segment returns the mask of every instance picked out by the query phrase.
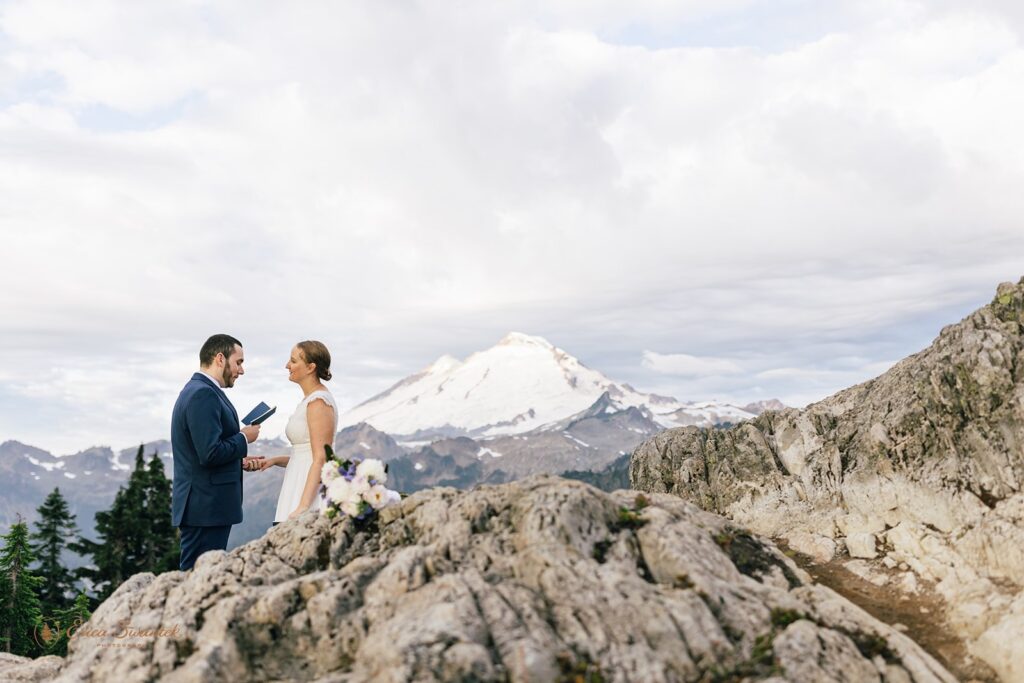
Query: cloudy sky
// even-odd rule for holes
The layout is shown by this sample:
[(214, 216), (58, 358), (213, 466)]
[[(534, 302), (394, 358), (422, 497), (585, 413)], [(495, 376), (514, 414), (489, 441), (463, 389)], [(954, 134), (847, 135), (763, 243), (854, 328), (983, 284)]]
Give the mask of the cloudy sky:
[(249, 371), (230, 395), (242, 410), (262, 399), (290, 409), (300, 395), (282, 367), (295, 340), (321, 338), (335, 354), (333, 390), (345, 406), (354, 405), (446, 353), (461, 357), (490, 346), (511, 330), (541, 336), (617, 380), (686, 400), (746, 401), (774, 397), (799, 406), (873, 376), (931, 341), (940, 329), (990, 300), (998, 283), (1024, 276), (1024, 11), (1013, 1), (636, 0), (271, 2), (83, 3), (0, 1), (0, 440), (15, 439), (65, 454), (100, 443), (120, 448), (168, 435), (170, 408), (207, 335), (226, 330), (245, 342)]

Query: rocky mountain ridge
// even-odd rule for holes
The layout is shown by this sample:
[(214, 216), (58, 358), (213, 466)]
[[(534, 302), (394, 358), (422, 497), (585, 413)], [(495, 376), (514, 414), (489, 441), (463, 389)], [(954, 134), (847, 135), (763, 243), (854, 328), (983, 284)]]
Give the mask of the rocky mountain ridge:
[[(332, 520), (313, 512), (274, 528), (260, 539), (232, 551), (204, 553), (193, 571), (134, 575), (95, 611), (81, 638), (71, 641), (68, 658), (0, 658), (0, 676), (15, 680), (120, 681), (316, 680), (321, 681), (672, 681), (783, 680), (812, 683), (825, 680), (951, 683), (956, 679), (904, 634), (874, 619), (827, 588), (818, 585), (772, 544), (673, 496), (600, 491), (581, 483), (542, 476), (462, 493), (446, 487), (422, 491), (385, 510), (374, 523), (361, 526), (342, 516)], [(133, 629), (121, 648), (108, 647), (121, 623)]]
[(660, 433), (637, 448), (629, 465), (632, 486), (645, 491), (674, 493), (768, 536), (785, 539), (791, 548), (824, 562), (843, 556), (852, 570), (874, 580), (890, 568), (904, 568), (904, 575), (893, 587), (910, 596), (930, 585), (945, 600), (947, 625), (965, 641), (971, 653), (1005, 681), (1024, 680), (1024, 496), (1024, 282), (1000, 284), (992, 302), (956, 324), (945, 327), (930, 347), (901, 361), (883, 375), (800, 410), (769, 411), (730, 430), (676, 429)]

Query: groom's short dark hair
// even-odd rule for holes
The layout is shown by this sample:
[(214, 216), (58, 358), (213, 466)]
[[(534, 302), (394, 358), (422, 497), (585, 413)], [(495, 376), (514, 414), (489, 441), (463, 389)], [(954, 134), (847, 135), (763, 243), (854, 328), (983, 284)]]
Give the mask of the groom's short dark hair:
[(229, 359), (231, 355), (235, 350), (235, 346), (242, 346), (241, 342), (229, 335), (225, 334), (215, 334), (205, 341), (200, 351), (200, 360), (201, 366), (208, 366), (212, 364), (218, 353), (224, 353), (225, 359)]

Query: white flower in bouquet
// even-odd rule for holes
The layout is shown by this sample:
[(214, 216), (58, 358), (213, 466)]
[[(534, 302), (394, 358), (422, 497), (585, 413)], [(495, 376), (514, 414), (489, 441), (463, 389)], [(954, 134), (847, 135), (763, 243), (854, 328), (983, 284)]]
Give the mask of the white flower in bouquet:
[(349, 499), (341, 503), (340, 509), (346, 516), (355, 517), (359, 515), (361, 510), (361, 501)]
[(378, 484), (385, 484), (387, 479), (384, 463), (378, 459), (367, 459), (362, 461), (357, 465), (356, 472), (357, 477), (363, 477), (368, 480), (372, 480)]
[(350, 499), (354, 496), (351, 482), (340, 476), (331, 481), (327, 486), (327, 494), (331, 501), (335, 503), (341, 503)]
[(350, 482), (354, 496), (360, 496), (370, 489), (371, 485), (369, 481), (365, 476), (361, 476), (357, 468), (357, 472)]
[(386, 499), (384, 505), (385, 506), (401, 502), (401, 496), (398, 491), (386, 489)]
[(363, 495), (363, 499), (375, 510), (380, 510), (388, 504), (388, 491), (382, 484), (377, 484), (370, 487)]
[(323, 466), (321, 474), (321, 482), (326, 486), (336, 479), (340, 476), (337, 464), (332, 461), (327, 461)]

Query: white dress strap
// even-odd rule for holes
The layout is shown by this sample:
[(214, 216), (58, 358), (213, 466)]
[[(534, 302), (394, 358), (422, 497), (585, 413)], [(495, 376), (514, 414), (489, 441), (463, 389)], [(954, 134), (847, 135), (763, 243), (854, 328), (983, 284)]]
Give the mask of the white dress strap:
[(334, 402), (333, 401), (333, 397), (329, 391), (323, 390), (316, 390), (304, 398), (304, 401), (309, 402), (318, 398), (321, 398), (330, 403)]
[(304, 398), (303, 402), (307, 408), (309, 404), (316, 400), (322, 400), (331, 408), (334, 414), (334, 418), (335, 432), (339, 417), (336, 403), (333, 396), (329, 391), (323, 390), (319, 390), (311, 393)]
[(334, 410), (336, 411), (336, 405), (333, 397), (329, 391), (319, 390), (313, 392), (306, 397), (303, 402), (307, 405), (318, 399), (323, 401)]

